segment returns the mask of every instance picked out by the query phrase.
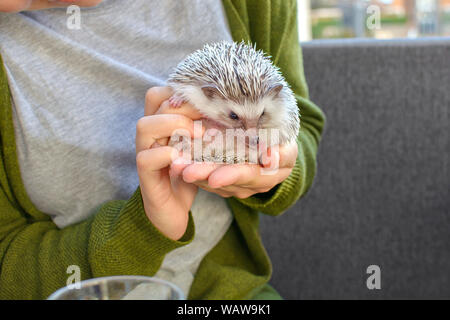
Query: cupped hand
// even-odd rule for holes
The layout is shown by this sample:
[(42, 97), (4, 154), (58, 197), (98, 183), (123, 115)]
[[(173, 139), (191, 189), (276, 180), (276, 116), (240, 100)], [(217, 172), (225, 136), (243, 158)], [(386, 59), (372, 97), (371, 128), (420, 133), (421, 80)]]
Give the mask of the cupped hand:
[(263, 161), (264, 166), (257, 164), (225, 164), (203, 163), (195, 163), (185, 166), (173, 164), (172, 169), (173, 175), (178, 174), (182, 169), (181, 174), (185, 182), (192, 183), (208, 191), (218, 194), (223, 197), (236, 197), (242, 199), (247, 198), (255, 194), (267, 192), (287, 178), (291, 173), (296, 161), (298, 149), (297, 144), (293, 144), (285, 146), (280, 146), (275, 152), (274, 148), (267, 160)]
[[(296, 162), (298, 151), (297, 143), (293, 143), (288, 145), (276, 146), (269, 150), (262, 160), (263, 165), (255, 164), (229, 164), (207, 163), (179, 163), (175, 162), (171, 164), (170, 175), (174, 177), (182, 177), (185, 182), (194, 184), (208, 191), (218, 194), (223, 197), (235, 197), (243, 199), (251, 196), (257, 193), (263, 193), (268, 191), (283, 181), (291, 174)], [(201, 114), (188, 103), (183, 104), (180, 108), (171, 108), (167, 101), (162, 104), (158, 110), (150, 110), (159, 114), (182, 114), (194, 120), (198, 120), (202, 118)], [(170, 89), (161, 89), (170, 91)]]
[(169, 238), (177, 241), (185, 233), (189, 218), (188, 214), (194, 200), (197, 190), (197, 186), (186, 182), (180, 177), (169, 177), (169, 166), (179, 155), (177, 150), (167, 145), (167, 140), (177, 129), (187, 130), (192, 138), (194, 131), (193, 121), (188, 117), (178, 114), (155, 114), (161, 104), (171, 96), (171, 92), (169, 88), (155, 87), (148, 91), (146, 97), (144, 117), (138, 120), (136, 127), (136, 163), (142, 197), (146, 215), (156, 228)]

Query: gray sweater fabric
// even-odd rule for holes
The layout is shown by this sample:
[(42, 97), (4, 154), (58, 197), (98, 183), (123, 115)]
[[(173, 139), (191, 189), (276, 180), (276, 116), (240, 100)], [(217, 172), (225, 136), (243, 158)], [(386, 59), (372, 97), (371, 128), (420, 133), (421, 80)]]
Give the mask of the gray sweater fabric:
[[(232, 39), (221, 0), (187, 0), (167, 1), (145, 0), (104, 0), (98, 7), (81, 9), (80, 29), (69, 29), (66, 22), (73, 14), (62, 8), (23, 12), (18, 14), (0, 13), (0, 51), (4, 60), (13, 101), (13, 118), (20, 169), (25, 188), (31, 200), (38, 209), (49, 214), (57, 226), (62, 228), (81, 221), (93, 214), (104, 203), (111, 200), (128, 199), (139, 185), (135, 162), (135, 133), (137, 120), (144, 115), (144, 96), (149, 87), (164, 85), (170, 72), (186, 56), (206, 43)], [(198, 266), (203, 258), (223, 236), (231, 224), (232, 215), (224, 200), (219, 196), (200, 190), (191, 209), (197, 231), (193, 242), (168, 254), (156, 276), (173, 281), (187, 294)]]

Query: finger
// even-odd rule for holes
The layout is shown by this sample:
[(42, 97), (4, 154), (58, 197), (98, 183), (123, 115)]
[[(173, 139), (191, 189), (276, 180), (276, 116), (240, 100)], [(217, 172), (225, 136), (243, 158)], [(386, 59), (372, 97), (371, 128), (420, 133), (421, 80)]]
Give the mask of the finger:
[(173, 93), (173, 90), (169, 87), (165, 86), (167, 87), (153, 87), (148, 90), (145, 97), (145, 104), (144, 115), (146, 116), (155, 114), (160, 107), (163, 102), (171, 97)]
[(200, 182), (195, 182), (194, 184), (210, 192), (218, 194), (224, 197), (230, 197), (232, 196), (237, 198), (244, 199), (249, 197), (255, 194), (264, 191), (254, 190), (256, 189), (245, 188), (237, 186), (232, 185), (217, 189), (210, 188), (208, 184), (206, 182), (202, 181)]
[(213, 189), (209, 187), (207, 181), (198, 181), (193, 184), (207, 191), (218, 195), (224, 198), (228, 198), (233, 196), (233, 194), (229, 192), (222, 189)]
[(280, 157), (279, 148), (280, 147), (276, 146), (267, 150), (267, 153), (263, 154), (261, 158), (263, 162), (262, 161), (262, 166), (264, 170), (271, 171), (275, 171), (279, 169), (280, 167)]
[(15, 0), (2, 0), (4, 1), (0, 1), (0, 12), (17, 12), (25, 10), (30, 8), (31, 1), (30, 3), (30, 1), (20, 0), (21, 1)]
[(159, 170), (163, 169), (171, 164), (173, 160), (177, 158), (178, 154), (177, 149), (167, 146), (162, 147), (147, 149), (142, 151), (137, 154), (136, 159), (136, 165), (138, 173), (142, 181), (153, 181), (149, 177), (158, 178), (153, 182), (158, 183), (160, 173)]
[(290, 174), (292, 170), (291, 168), (280, 168), (270, 174), (262, 174), (263, 168), (251, 165), (244, 165), (234, 168), (232, 166), (228, 166), (220, 168), (211, 173), (208, 180), (210, 188), (221, 188), (232, 185), (237, 186), (256, 189), (262, 192), (265, 192), (269, 190), (286, 179)]
[(177, 159), (175, 159), (172, 163), (170, 167), (169, 175), (172, 177), (180, 177), (181, 180), (183, 180), (182, 174), (184, 169), (192, 163), (189, 159), (186, 159), (181, 157)]
[(269, 168), (273, 169), (287, 167), (294, 167), (296, 160), (298, 152), (298, 147), (296, 143), (294, 143), (287, 145), (280, 145), (282, 146), (277, 145), (261, 151), (260, 161), (260, 165), (265, 168)]
[[(193, 120), (200, 121), (200, 120), (203, 116), (194, 108), (190, 104), (186, 103), (182, 104), (180, 107), (176, 108), (171, 107), (169, 101), (167, 100), (163, 102), (157, 110), (155, 114), (179, 114), (187, 117)], [(167, 138), (162, 138), (164, 139), (159, 139), (158, 142), (163, 145), (167, 145), (169, 139)]]
[(255, 189), (259, 192), (266, 192), (282, 182), (291, 174), (293, 168), (281, 168), (276, 170), (276, 172), (270, 172), (270, 174), (264, 174), (260, 175), (257, 179), (252, 180), (249, 184), (242, 184), (241, 186)]
[(158, 110), (157, 109), (156, 114), (180, 114), (190, 118), (193, 120), (198, 120), (204, 117), (199, 111), (190, 104), (188, 103), (184, 103), (179, 107), (175, 108), (171, 107), (169, 101), (167, 100), (161, 103)]
[(201, 136), (201, 132), (194, 132), (194, 128), (193, 121), (190, 119), (181, 115), (171, 114), (173, 115), (160, 115), (146, 116), (139, 119), (136, 125), (136, 151), (137, 153), (145, 149), (150, 148), (155, 141), (162, 138), (170, 137), (177, 131), (183, 130), (185, 134), (191, 137), (197, 135)]
[(261, 167), (257, 165), (247, 164), (234, 164), (232, 165), (226, 165), (219, 168), (210, 174), (208, 180), (209, 186), (213, 188), (219, 188), (230, 185), (239, 184), (247, 184), (254, 178), (259, 175), (259, 171)]
[(295, 166), (296, 161), (298, 153), (298, 146), (296, 142), (295, 142), (288, 145), (283, 145), (278, 148), (279, 156), (279, 167), (282, 168), (291, 168)]
[(226, 186), (216, 189), (212, 189), (215, 190), (229, 193), (238, 198), (246, 198), (257, 193), (265, 192), (269, 190), (262, 188), (255, 188), (243, 187), (235, 185), (228, 185), (230, 186)]
[(203, 162), (201, 163), (194, 163), (186, 167), (183, 171), (183, 180), (186, 182), (192, 183), (196, 181), (201, 181), (208, 180), (209, 175), (215, 170), (221, 166), (223, 166), (223, 164), (211, 163), (207, 163)]

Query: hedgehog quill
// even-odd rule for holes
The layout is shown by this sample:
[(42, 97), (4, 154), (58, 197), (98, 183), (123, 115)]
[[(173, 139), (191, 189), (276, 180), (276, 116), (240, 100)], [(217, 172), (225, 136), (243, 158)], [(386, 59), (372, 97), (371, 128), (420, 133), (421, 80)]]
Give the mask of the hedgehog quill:
[[(282, 145), (291, 143), (296, 140), (300, 126), (300, 117), (298, 107), (293, 92), (279, 70), (262, 50), (257, 50), (253, 47), (243, 42), (238, 43), (222, 41), (217, 43), (209, 44), (187, 56), (175, 69), (170, 75), (167, 83), (174, 91), (173, 96), (169, 99), (171, 107), (176, 108), (185, 102), (189, 102), (204, 116), (209, 128), (214, 128), (223, 132), (228, 129), (241, 129), (249, 134), (248, 145), (257, 145), (263, 143), (268, 147), (273, 143), (266, 141), (262, 141), (261, 130), (277, 130), (277, 144)], [(241, 160), (234, 158), (235, 163)], [(219, 161), (226, 162), (223, 157)]]

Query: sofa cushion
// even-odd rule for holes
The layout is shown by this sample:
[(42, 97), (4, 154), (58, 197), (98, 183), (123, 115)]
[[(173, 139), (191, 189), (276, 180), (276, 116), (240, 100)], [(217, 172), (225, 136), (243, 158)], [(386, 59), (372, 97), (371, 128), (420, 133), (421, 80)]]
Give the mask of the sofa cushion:
[[(450, 39), (433, 38), (414, 40), (333, 40), (315, 41), (303, 44), (305, 72), (312, 100), (323, 109), (327, 117), (327, 124), (318, 155), (318, 172), (313, 187), (298, 203), (281, 217), (262, 217), (261, 232), (274, 266), (273, 285), (286, 299), (338, 298), (360, 299), (393, 298), (450, 298), (450, 181), (449, 176), (450, 130)], [(370, 290), (366, 287), (367, 269), (371, 264), (381, 267), (381, 290)]]

